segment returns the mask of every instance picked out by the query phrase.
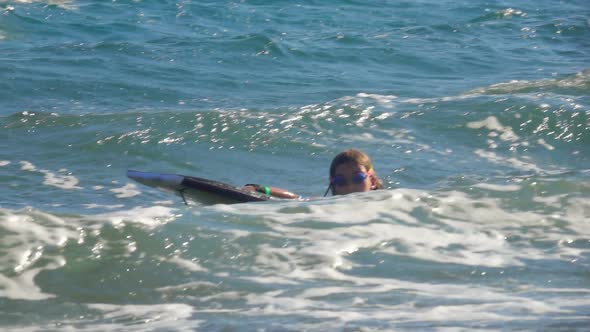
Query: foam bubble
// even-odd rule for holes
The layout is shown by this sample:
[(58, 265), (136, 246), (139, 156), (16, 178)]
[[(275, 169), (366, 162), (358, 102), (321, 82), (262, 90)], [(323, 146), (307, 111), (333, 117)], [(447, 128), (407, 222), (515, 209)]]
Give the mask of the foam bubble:
[(203, 281), (194, 281), (178, 285), (167, 286), (156, 288), (157, 291), (168, 294), (175, 293), (186, 293), (187, 290), (194, 289), (200, 289), (204, 288), (211, 289), (215, 289), (219, 288), (219, 285), (211, 282)]
[(164, 200), (160, 201), (154, 201), (153, 204), (158, 205), (174, 205), (175, 203), (174, 201), (170, 200)]
[(29, 171), (32, 172), (37, 171), (36, 167), (30, 162), (28, 161), (21, 161), (19, 162), (21, 166), (21, 170), (25, 171)]
[(500, 156), (494, 152), (486, 151), (481, 149), (477, 149), (473, 152), (478, 156), (481, 157), (495, 164), (504, 165), (510, 166), (516, 169), (535, 172), (538, 173), (545, 171), (539, 167), (535, 164), (520, 160), (514, 157), (509, 158)]
[(177, 216), (174, 214), (175, 209), (162, 206), (153, 206), (148, 208), (141, 207), (137, 207), (127, 210), (123, 210), (100, 214), (85, 216), (84, 219), (103, 222), (106, 221), (111, 223), (116, 226), (122, 226), (128, 223), (135, 223), (144, 225), (150, 227), (155, 227), (175, 220)]
[(124, 207), (124, 205), (123, 204), (107, 205), (103, 205), (94, 203), (91, 203), (87, 204), (83, 204), (83, 206), (87, 209), (99, 209), (97, 208), (104, 209), (119, 209)]
[(110, 189), (111, 192), (115, 193), (117, 198), (128, 198), (136, 196), (141, 194), (142, 193), (138, 190), (136, 185), (132, 183), (127, 183), (126, 185), (120, 188), (118, 188)]
[(540, 145), (546, 148), (547, 150), (551, 151), (555, 149), (555, 147), (547, 143), (546, 142), (544, 139), (538, 139), (537, 142)]
[(527, 16), (527, 14), (520, 10), (511, 8), (507, 8), (505, 9), (503, 9), (496, 12), (504, 17), (519, 16)]
[[(67, 190), (78, 189), (84, 189), (78, 185), (80, 180), (71, 174), (57, 174), (48, 170), (43, 169), (39, 170), (35, 165), (28, 161), (20, 161), (21, 170), (25, 171), (34, 172), (38, 172), (44, 174), (44, 180), (43, 184)], [(68, 173), (67, 169), (60, 169), (57, 173)]]
[(517, 191), (521, 189), (521, 186), (517, 185), (502, 185), (483, 183), (478, 183), (480, 184), (475, 184), (473, 187), (479, 188), (487, 190), (503, 192), (508, 192)]
[(476, 129), (485, 128), (491, 131), (496, 131), (501, 133), (499, 137), (501, 140), (506, 141), (515, 142), (519, 140), (519, 137), (513, 131), (511, 127), (501, 125), (497, 118), (493, 116), (491, 116), (483, 120), (471, 122), (467, 123), (467, 127), (472, 129)]
[(72, 175), (66, 175), (56, 174), (47, 170), (41, 170), (40, 172), (44, 173), (44, 180), (43, 184), (67, 190), (78, 189), (84, 189), (76, 184), (79, 184), (79, 179)]
[(197, 263), (197, 262), (190, 260), (185, 259), (178, 256), (175, 256), (170, 258), (164, 259), (163, 260), (167, 262), (172, 263), (186, 270), (186, 271), (195, 272), (201, 272), (208, 271), (208, 270)]
[(381, 107), (388, 108), (392, 108), (396, 105), (392, 102), (399, 97), (392, 95), (385, 95), (365, 93), (360, 92), (354, 97), (351, 96), (340, 98), (339, 101), (344, 102), (354, 101), (355, 102), (362, 102), (366, 100), (372, 100), (378, 103)]

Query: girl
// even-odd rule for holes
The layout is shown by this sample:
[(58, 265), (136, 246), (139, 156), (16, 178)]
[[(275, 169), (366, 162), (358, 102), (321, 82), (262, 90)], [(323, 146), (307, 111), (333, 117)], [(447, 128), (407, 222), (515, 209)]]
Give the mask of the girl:
[[(383, 185), (375, 173), (370, 158), (364, 153), (355, 149), (349, 149), (338, 154), (332, 161), (330, 168), (330, 181), (329, 186), (324, 195), (325, 197), (330, 189), (333, 195), (343, 195), (355, 192), (364, 192), (372, 190), (383, 189)], [(244, 188), (248, 190), (261, 192), (271, 196), (286, 199), (294, 199), (301, 197), (283, 189), (274, 187), (262, 186), (254, 184), (247, 184)]]
[(355, 149), (350, 149), (340, 153), (334, 157), (330, 166), (330, 183), (324, 197), (330, 189), (333, 195), (343, 195), (355, 192), (364, 192), (372, 190), (376, 190), (384, 188), (382, 183), (376, 175), (373, 169), (372, 163), (367, 154)]

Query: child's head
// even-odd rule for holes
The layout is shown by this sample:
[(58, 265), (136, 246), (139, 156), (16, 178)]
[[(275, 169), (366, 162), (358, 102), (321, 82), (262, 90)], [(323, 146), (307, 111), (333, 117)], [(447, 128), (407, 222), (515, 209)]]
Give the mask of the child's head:
[(340, 153), (334, 157), (330, 166), (330, 187), (333, 195), (342, 195), (357, 192), (362, 192), (384, 188), (374, 171), (370, 158), (364, 153), (355, 149), (350, 149)]

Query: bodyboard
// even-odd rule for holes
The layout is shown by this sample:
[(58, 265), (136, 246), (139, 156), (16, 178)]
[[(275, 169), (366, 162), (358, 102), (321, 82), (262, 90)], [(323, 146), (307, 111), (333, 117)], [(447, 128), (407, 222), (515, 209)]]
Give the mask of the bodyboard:
[(135, 170), (127, 170), (127, 177), (142, 184), (180, 195), (186, 203), (187, 199), (206, 205), (219, 204), (230, 204), (252, 202), (259, 202), (272, 200), (272, 198), (262, 193), (250, 191), (242, 188), (221, 182), (202, 178), (175, 174), (171, 174), (139, 171)]

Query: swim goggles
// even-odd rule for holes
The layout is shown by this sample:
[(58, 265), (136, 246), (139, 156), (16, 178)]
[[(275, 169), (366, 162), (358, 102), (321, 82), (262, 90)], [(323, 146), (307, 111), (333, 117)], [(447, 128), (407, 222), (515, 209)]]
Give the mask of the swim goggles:
[(360, 184), (364, 182), (372, 173), (370, 172), (357, 172), (349, 179), (342, 175), (337, 175), (331, 178), (331, 184), (338, 187), (340, 186), (344, 186), (351, 183), (354, 184)]

